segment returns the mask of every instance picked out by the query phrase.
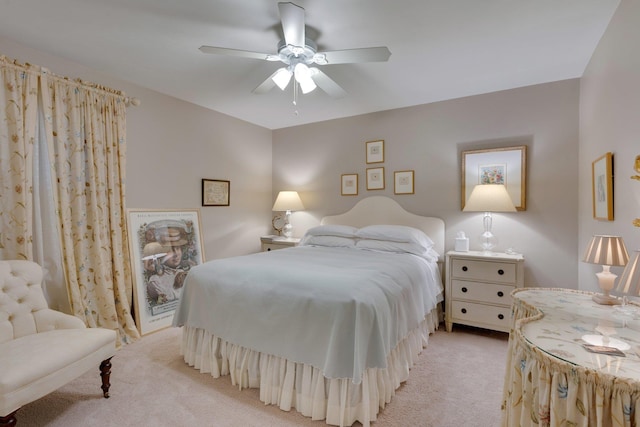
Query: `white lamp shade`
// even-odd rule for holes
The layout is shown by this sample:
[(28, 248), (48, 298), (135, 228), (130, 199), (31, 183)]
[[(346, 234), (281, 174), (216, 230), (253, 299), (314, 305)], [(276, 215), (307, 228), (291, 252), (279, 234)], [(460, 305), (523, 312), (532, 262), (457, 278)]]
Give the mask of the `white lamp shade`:
[(513, 212), (517, 211), (504, 185), (498, 184), (481, 184), (475, 186), (471, 194), (465, 204), (463, 211), (472, 212)]
[(624, 294), (638, 296), (640, 295), (640, 250), (636, 250), (630, 262), (627, 263), (624, 271), (617, 285), (616, 290)]
[(304, 207), (300, 198), (296, 191), (280, 191), (273, 206), (272, 211), (297, 211), (304, 210)]
[(584, 253), (583, 262), (602, 265), (617, 266), (622, 266), (626, 265), (629, 259), (629, 256), (625, 246), (623, 240), (620, 236), (600, 235), (594, 235)]
[(275, 84), (282, 90), (286, 88), (292, 76), (292, 72), (284, 67), (277, 70), (277, 72), (273, 75), (272, 79)]
[(317, 87), (311, 76), (312, 72), (306, 65), (302, 63), (297, 63), (294, 68), (294, 73), (296, 81), (300, 84), (300, 87), (303, 93), (306, 94), (312, 91)]

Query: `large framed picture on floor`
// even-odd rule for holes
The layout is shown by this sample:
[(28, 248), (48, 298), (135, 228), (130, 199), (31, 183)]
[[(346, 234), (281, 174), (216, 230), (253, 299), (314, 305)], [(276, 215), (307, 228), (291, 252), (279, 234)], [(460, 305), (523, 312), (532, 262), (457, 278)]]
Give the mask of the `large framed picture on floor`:
[(194, 266), (204, 262), (199, 213), (198, 209), (184, 210), (148, 210), (128, 209), (128, 229), (132, 268), (134, 275), (134, 296), (136, 325), (142, 335), (170, 326), (180, 299), (183, 284), (188, 271)]

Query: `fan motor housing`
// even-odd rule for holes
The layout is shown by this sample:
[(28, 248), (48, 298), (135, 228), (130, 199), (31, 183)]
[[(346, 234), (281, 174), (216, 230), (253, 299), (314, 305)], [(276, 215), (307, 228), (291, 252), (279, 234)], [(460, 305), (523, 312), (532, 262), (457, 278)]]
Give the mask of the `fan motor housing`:
[(282, 39), (278, 44), (278, 54), (283, 61), (287, 63), (291, 62), (291, 59), (295, 58), (295, 62), (304, 62), (305, 64), (309, 64), (313, 63), (313, 58), (317, 51), (317, 46), (315, 42), (305, 37), (305, 47), (300, 47), (289, 45)]

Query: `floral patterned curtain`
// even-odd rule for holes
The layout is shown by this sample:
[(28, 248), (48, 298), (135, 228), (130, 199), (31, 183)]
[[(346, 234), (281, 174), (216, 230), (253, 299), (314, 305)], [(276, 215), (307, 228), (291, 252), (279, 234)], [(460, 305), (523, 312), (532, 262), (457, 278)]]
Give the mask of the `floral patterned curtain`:
[(28, 66), (17, 65), (0, 55), (0, 118), (0, 190), (0, 259), (32, 259), (33, 253), (32, 237), (33, 233), (33, 204), (32, 193), (33, 171), (33, 143), (37, 131), (38, 77)]
[[(57, 209), (64, 268), (72, 313), (81, 319), (90, 327), (103, 327), (119, 331), (120, 343), (129, 343), (140, 337), (130, 311), (133, 288), (126, 227), (125, 200), (126, 99), (122, 93), (104, 87), (62, 78), (42, 69), (36, 72), (32, 87), (21, 92), (32, 93), (35, 101), (39, 94), (42, 105), (47, 143), (55, 186), (52, 190)], [(12, 179), (5, 182), (3, 165), (3, 195), (0, 199), (0, 212), (11, 212), (11, 221), (23, 223), (22, 230), (12, 231), (11, 239), (1, 235), (0, 244), (9, 245), (4, 253), (0, 253), (3, 258), (31, 257), (30, 226), (30, 193), (19, 197), (12, 195), (13, 200), (4, 200), (4, 187), (18, 188), (21, 183), (29, 191), (32, 174), (29, 150), (22, 148), (13, 155), (17, 159), (8, 176)], [(30, 114), (27, 126), (26, 114), (21, 114), (21, 121), (12, 127), (25, 130), (15, 138), (16, 131), (6, 133), (11, 138), (5, 139), (5, 129), (0, 127), (0, 152), (2, 159), (13, 152), (10, 140), (26, 141), (20, 146), (27, 146), (37, 129), (37, 102), (5, 102), (0, 98), (3, 110), (8, 110), (14, 104), (25, 105), (22, 110)], [(8, 86), (17, 86), (16, 81), (21, 79), (19, 66), (16, 75), (10, 80), (2, 80), (5, 96)], [(14, 242), (24, 235), (24, 249)], [(13, 111), (3, 111), (3, 116), (12, 120)], [(14, 205), (20, 216), (5, 208)], [(18, 90), (12, 88), (13, 98), (20, 98)], [(21, 72), (26, 74), (26, 65)]]

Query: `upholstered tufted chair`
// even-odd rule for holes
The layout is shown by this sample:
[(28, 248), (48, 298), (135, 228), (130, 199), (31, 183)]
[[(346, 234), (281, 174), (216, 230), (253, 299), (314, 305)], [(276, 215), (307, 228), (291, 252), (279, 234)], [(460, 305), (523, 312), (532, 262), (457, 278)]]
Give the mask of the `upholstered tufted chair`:
[(102, 378), (103, 397), (108, 397), (110, 370), (110, 360), (116, 350), (116, 331), (99, 328), (86, 328), (81, 320), (73, 316), (49, 309), (41, 287), (43, 275), (41, 267), (34, 262), (21, 260), (9, 261), (0, 260), (0, 427), (17, 425), (16, 414), (19, 408), (50, 393), (93, 368), (99, 367)]

